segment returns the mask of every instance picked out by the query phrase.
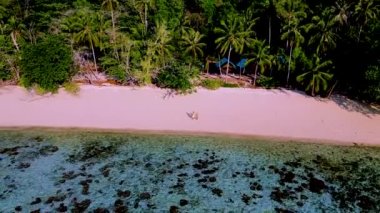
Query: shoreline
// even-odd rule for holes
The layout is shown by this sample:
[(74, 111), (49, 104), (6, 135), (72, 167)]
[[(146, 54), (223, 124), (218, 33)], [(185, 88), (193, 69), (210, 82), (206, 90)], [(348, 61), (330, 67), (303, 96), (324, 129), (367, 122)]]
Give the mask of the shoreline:
[[(74, 96), (62, 90), (57, 94), (40, 96), (29, 93), (25, 89), (15, 86), (0, 87), (0, 130), (54, 129), (105, 132), (189, 135), (254, 138), (266, 140), (303, 142), (324, 144), (351, 145), (380, 146), (380, 114), (368, 114), (358, 111), (346, 110), (331, 100), (312, 98), (294, 91), (282, 90), (246, 89), (240, 88), (212, 90), (200, 89), (195, 93), (187, 95), (168, 95), (168, 90), (150, 87), (134, 88), (130, 87), (108, 86), (99, 87), (95, 86), (83, 85), (79, 94)], [(192, 120), (185, 114), (192, 111), (199, 112), (199, 120)]]
[(160, 136), (162, 135), (173, 136), (196, 137), (200, 137), (221, 138), (226, 139), (226, 138), (246, 140), (259, 140), (271, 142), (282, 143), (289, 143), (310, 144), (321, 145), (344, 146), (369, 147), (380, 147), (380, 144), (370, 144), (345, 141), (322, 139), (303, 138), (291, 137), (282, 137), (276, 136), (258, 135), (246, 134), (215, 132), (187, 131), (165, 130), (155, 130), (133, 129), (111, 129), (103, 128), (69, 127), (57, 127), (35, 126), (11, 126), (9, 127), (0, 127), (0, 132), (33, 132), (40, 131), (50, 133), (87, 133), (112, 134), (127, 134), (147, 136), (156, 135)]

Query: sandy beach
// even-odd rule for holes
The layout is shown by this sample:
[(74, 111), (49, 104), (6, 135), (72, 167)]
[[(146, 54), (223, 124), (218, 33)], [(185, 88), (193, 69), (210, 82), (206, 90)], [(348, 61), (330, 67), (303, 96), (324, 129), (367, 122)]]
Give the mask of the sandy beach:
[[(318, 141), (332, 141), (348, 144), (357, 143), (371, 145), (380, 145), (380, 114), (346, 98), (335, 96), (331, 99), (321, 99), (309, 97), (301, 93), (285, 90), (243, 89), (232, 89), (224, 88), (214, 91), (199, 88), (196, 93), (188, 95), (172, 95), (166, 90), (148, 87), (138, 88), (110, 86), (100, 87), (84, 85), (77, 96), (69, 94), (62, 90), (58, 94), (39, 96), (19, 87), (11, 86), (0, 88), (0, 128), (21, 127), (86, 128), (102, 129), (125, 130), (173, 131), (232, 134), (295, 139), (308, 139)], [(193, 120), (187, 114), (192, 112), (198, 112), (199, 120)]]

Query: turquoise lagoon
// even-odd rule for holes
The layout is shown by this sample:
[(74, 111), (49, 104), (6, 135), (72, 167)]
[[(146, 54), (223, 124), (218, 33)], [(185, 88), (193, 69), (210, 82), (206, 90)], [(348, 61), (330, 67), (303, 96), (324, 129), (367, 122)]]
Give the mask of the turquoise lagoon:
[(380, 147), (344, 146), (295, 142), (290, 141), (278, 142), (259, 139), (218, 136), (198, 136), (128, 133), (107, 133), (103, 132), (39, 130), (8, 130), (0, 131), (0, 212), (198, 212), (380, 212)]

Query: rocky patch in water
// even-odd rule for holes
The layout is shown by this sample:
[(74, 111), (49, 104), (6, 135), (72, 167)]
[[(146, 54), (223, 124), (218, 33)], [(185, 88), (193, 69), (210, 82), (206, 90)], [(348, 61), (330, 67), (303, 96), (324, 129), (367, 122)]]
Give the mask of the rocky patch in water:
[(310, 189), (318, 193), (323, 190), (327, 190), (330, 191), (334, 199), (339, 203), (339, 207), (348, 211), (354, 211), (355, 207), (360, 207), (365, 212), (380, 212), (380, 171), (375, 169), (368, 169), (368, 165), (380, 167), (380, 162), (369, 156), (360, 157), (358, 160), (352, 161), (343, 160), (343, 162), (339, 162), (330, 161), (324, 157), (317, 155), (313, 161), (315, 167), (320, 172), (328, 175), (329, 181), (338, 187), (327, 187), (326, 184), (317, 179), (311, 177), (310, 182)]
[(70, 155), (69, 158), (70, 161), (74, 161), (78, 160), (80, 161), (97, 160), (109, 157), (116, 154), (117, 150), (118, 150), (119, 144), (117, 143), (105, 143), (100, 141), (94, 140), (96, 141), (91, 141), (83, 144), (81, 148), (74, 154)]

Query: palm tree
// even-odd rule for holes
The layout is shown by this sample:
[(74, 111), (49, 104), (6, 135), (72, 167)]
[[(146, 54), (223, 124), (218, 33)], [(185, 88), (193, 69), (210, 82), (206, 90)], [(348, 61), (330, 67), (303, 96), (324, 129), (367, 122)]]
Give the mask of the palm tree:
[(265, 44), (265, 41), (255, 40), (253, 48), (253, 58), (249, 59), (247, 62), (247, 64), (254, 62), (256, 63), (255, 67), (254, 80), (253, 85), (256, 86), (257, 74), (259, 68), (262, 74), (268, 66), (270, 68), (272, 64), (272, 57), (269, 52), (270, 52), (270, 48), (269, 46)]
[(156, 33), (153, 41), (148, 42), (148, 49), (147, 54), (151, 56), (153, 58), (158, 56), (158, 61), (161, 66), (165, 66), (166, 65), (166, 61), (171, 59), (172, 55), (172, 50), (175, 48), (170, 44), (172, 40), (172, 34), (167, 28), (166, 23), (162, 22), (162, 23), (157, 22), (156, 25)]
[(128, 73), (130, 69), (130, 57), (132, 49), (135, 45), (135, 41), (134, 41), (124, 33), (117, 33), (116, 38), (116, 46), (117, 48), (120, 52), (120, 61), (124, 64), (126, 73)]
[(301, 29), (303, 29), (303, 27), (299, 27), (298, 24), (298, 23), (294, 24), (284, 26), (286, 27), (291, 27), (287, 29), (285, 28), (287, 31), (281, 35), (281, 39), (283, 40), (287, 40), (288, 45), (290, 49), (289, 54), (288, 67), (287, 82), (287, 86), (289, 85), (290, 73), (291, 70), (292, 56), (294, 48), (298, 46), (302, 43), (304, 42), (304, 38), (302, 34), (301, 33)]
[(198, 30), (200, 29), (200, 27), (206, 24), (206, 19), (202, 13), (192, 13), (188, 11), (187, 11), (184, 16), (184, 20), (183, 21), (184, 25), (189, 26), (191, 26)]
[(271, 47), (272, 30), (272, 18), (276, 15), (276, 11), (275, 4), (274, 0), (269, 0), (266, 10), (266, 11), (268, 18), (268, 39), (269, 47)]
[(223, 20), (221, 22), (221, 27), (218, 27), (213, 31), (217, 34), (222, 36), (218, 38), (214, 41), (217, 45), (217, 48), (220, 48), (221, 53), (225, 55), (228, 50), (228, 62), (226, 74), (230, 73), (229, 72), (229, 68), (231, 52), (234, 48), (239, 54), (243, 52), (245, 46), (250, 44), (253, 33), (251, 29), (252, 25), (247, 29), (243, 29), (242, 22), (236, 17), (228, 17), (227, 22)]
[(192, 63), (194, 63), (198, 57), (199, 56), (203, 57), (203, 52), (202, 48), (206, 46), (206, 44), (201, 42), (201, 41), (204, 36), (200, 32), (193, 30), (195, 29), (190, 28), (188, 31), (184, 30), (183, 31), (182, 39), (181, 44), (186, 47), (185, 52), (185, 53), (190, 54), (191, 54), (193, 58), (193, 62), (189, 64), (190, 70), (191, 72)]
[(97, 64), (96, 60), (95, 49), (94, 48), (99, 45), (100, 45), (99, 33), (97, 32), (95, 28), (96, 22), (96, 18), (94, 15), (90, 15), (90, 13), (86, 13), (82, 18), (80, 24), (79, 30), (74, 36), (74, 40), (79, 43), (82, 42), (87, 43), (89, 44), (92, 51), (93, 59), (95, 66), (96, 71), (98, 71), (97, 68)]
[[(20, 79), (20, 75), (19, 68), (17, 64), (17, 54), (13, 54), (12, 44), (10, 44), (6, 34), (5, 33), (5, 25), (3, 25), (1, 21), (0, 24), (0, 59), (1, 57), (0, 64), (0, 74), (2, 70), (6, 70), (10, 72), (15, 81), (17, 81)], [(0, 75), (0, 81), (2, 80)]]
[(6, 26), (10, 32), (10, 34), (13, 44), (17, 51), (21, 50), (19, 48), (18, 40), (21, 38), (22, 38), (22, 32), (24, 31), (25, 27), (25, 25), (19, 20), (13, 16), (11, 17), (10, 17)]
[(347, 4), (344, 0), (338, 0), (335, 4), (331, 9), (332, 13), (335, 14), (334, 19), (333, 17), (334, 22), (338, 22), (341, 25), (348, 24), (349, 8), (350, 10), (351, 4)]
[(135, 7), (138, 9), (145, 27), (145, 32), (147, 32), (148, 28), (148, 13), (149, 7), (154, 7), (155, 1), (153, 0), (135, 0)]
[(116, 39), (116, 26), (115, 28), (116, 22), (114, 13), (114, 9), (115, 11), (119, 5), (119, 4), (118, 0), (103, 0), (102, 5), (102, 7), (109, 11), (110, 11), (111, 15), (112, 27), (112, 41), (114, 42)]
[(307, 15), (305, 11), (307, 9), (307, 5), (303, 1), (299, 0), (280, 0), (276, 5), (277, 12), (285, 20), (285, 24), (282, 29), (284, 33), (280, 36), (282, 40), (286, 40), (286, 48), (289, 48), (288, 72), (287, 77), (287, 87), (289, 84), (290, 72), (292, 59), (293, 49), (304, 41), (304, 37), (302, 36), (301, 31), (302, 27), (300, 25), (301, 22)]
[[(277, 12), (280, 16), (282, 18), (285, 20), (285, 25), (282, 29), (289, 32), (294, 27), (299, 25), (301, 21), (307, 17), (307, 15), (305, 11), (307, 9), (307, 5), (301, 0), (281, 0), (277, 2), (276, 7)], [(291, 42), (292, 41), (288, 39), (286, 42), (286, 47), (288, 48)]]
[(67, 16), (60, 20), (59, 26), (60, 30), (66, 34), (69, 40), (70, 45), (72, 52), (73, 50), (74, 52), (75, 34), (81, 27), (80, 21), (81, 23), (81, 18), (72, 14), (73, 13), (69, 13), (64, 15)]
[(249, 8), (248, 7), (247, 11), (250, 10), (254, 11), (254, 15), (257, 16), (257, 14), (264, 14), (258, 18), (261, 18), (266, 17), (268, 20), (268, 43), (269, 47), (271, 46), (272, 36), (272, 21), (277, 15), (277, 13), (275, 5), (277, 4), (276, 0), (267, 0), (265, 1), (259, 1), (257, 2), (253, 1)]
[(360, 37), (364, 26), (368, 23), (368, 21), (372, 19), (376, 19), (379, 12), (379, 6), (375, 4), (373, 0), (360, 0), (358, 4), (356, 5), (355, 6), (355, 10), (354, 15), (356, 18), (356, 20), (359, 24), (358, 43), (360, 41)]
[(142, 84), (150, 84), (151, 82), (151, 73), (155, 66), (155, 65), (152, 61), (152, 60), (151, 56), (147, 55), (143, 58), (144, 59), (140, 61), (141, 71), (136, 73), (139, 80)]
[(302, 84), (307, 83), (306, 90), (306, 91), (310, 91), (311, 89), (311, 95), (313, 96), (321, 90), (326, 91), (328, 86), (328, 81), (332, 79), (333, 75), (327, 71), (331, 68), (332, 62), (331, 60), (323, 61), (321, 59), (317, 54), (314, 54), (313, 59), (312, 68), (308, 71), (298, 76), (297, 76), (296, 80)]
[(309, 41), (309, 45), (313, 44), (317, 44), (317, 48), (316, 52), (317, 54), (324, 53), (329, 49), (332, 49), (336, 47), (336, 41), (338, 37), (338, 36), (335, 31), (334, 26), (334, 18), (332, 18), (326, 21), (318, 16), (314, 16), (312, 19), (312, 23), (311, 23), (306, 26), (306, 30), (307, 32), (312, 31), (314, 32)]

